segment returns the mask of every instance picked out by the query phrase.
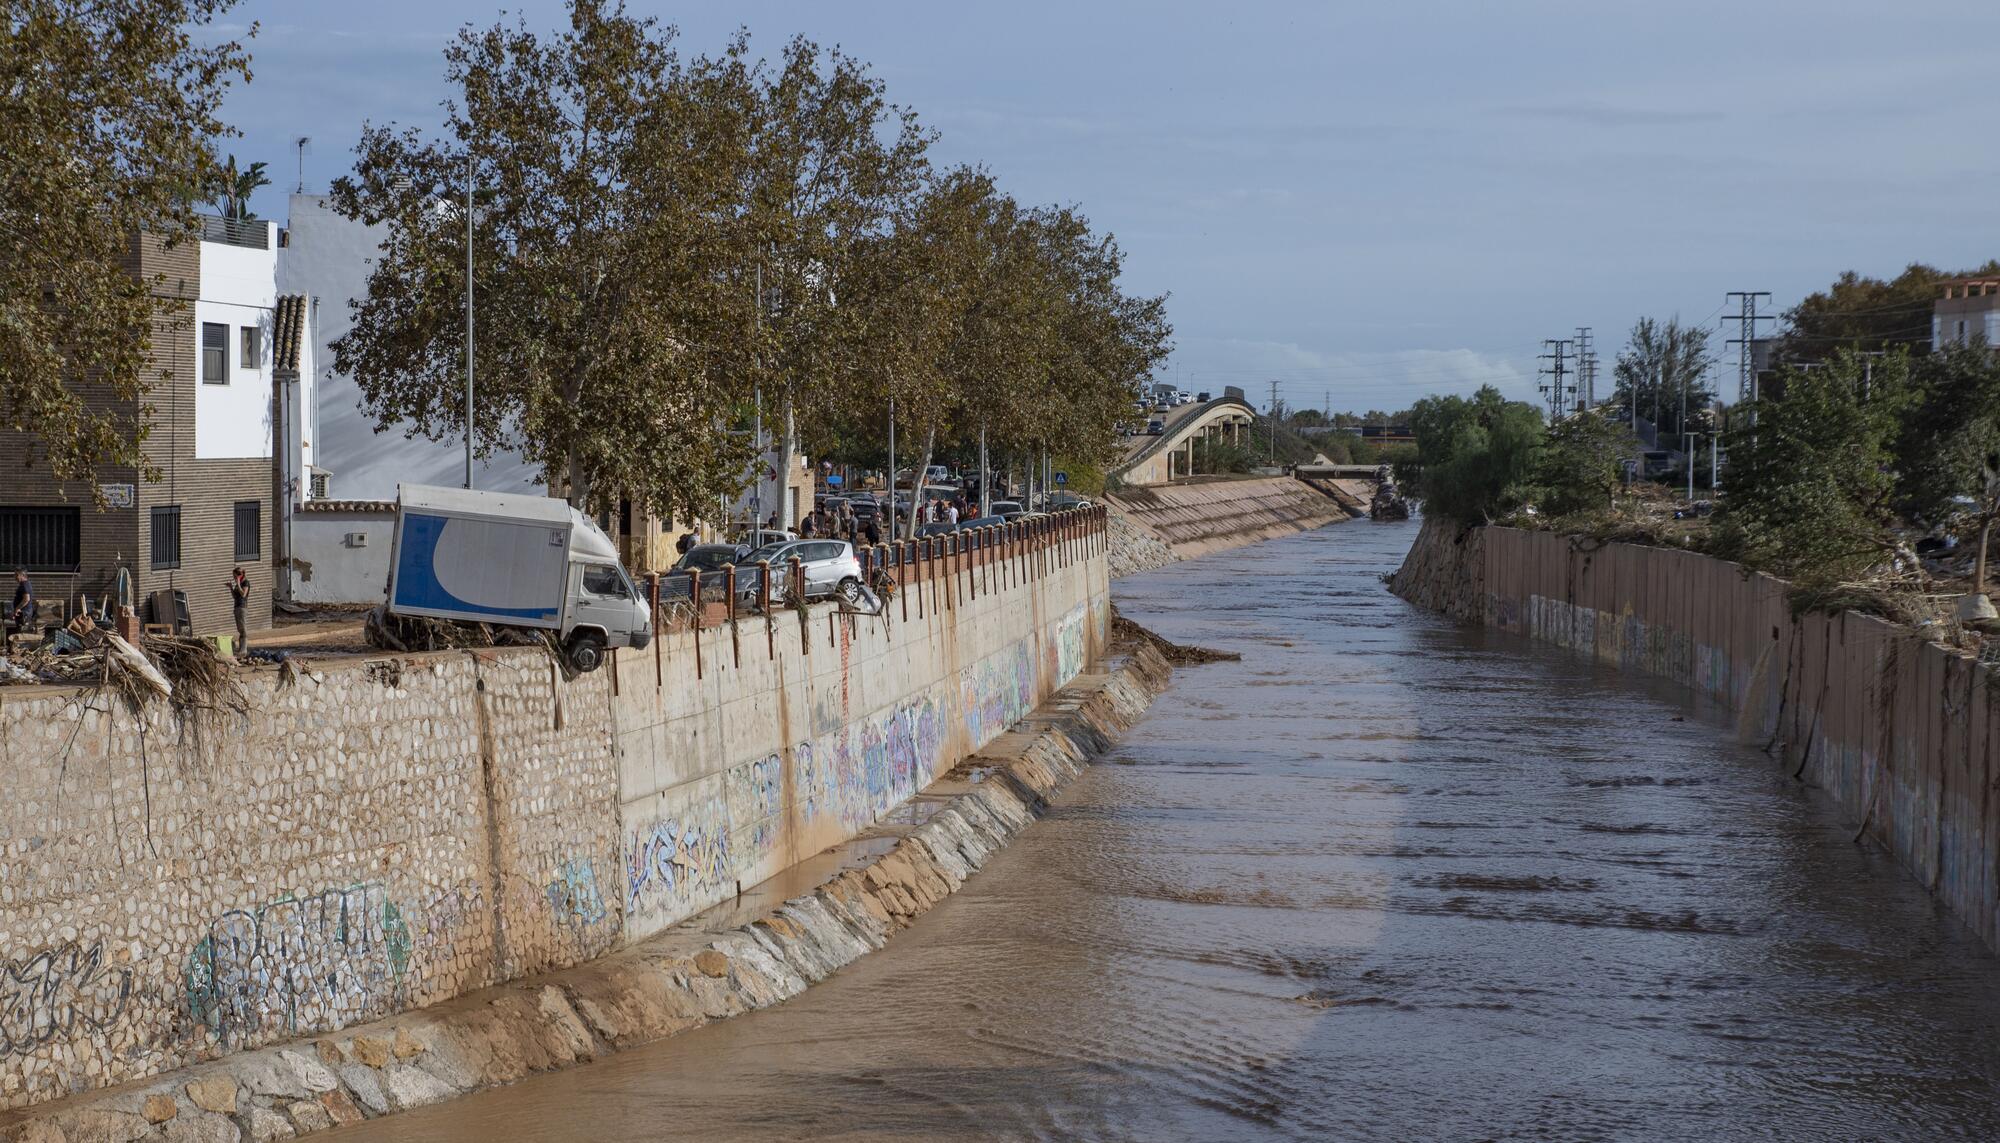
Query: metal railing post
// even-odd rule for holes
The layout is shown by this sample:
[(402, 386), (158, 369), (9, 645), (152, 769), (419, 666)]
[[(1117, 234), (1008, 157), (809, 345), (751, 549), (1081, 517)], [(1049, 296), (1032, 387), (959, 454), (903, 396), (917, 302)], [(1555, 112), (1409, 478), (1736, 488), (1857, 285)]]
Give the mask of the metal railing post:
[(703, 665), (701, 651), (700, 634), (703, 605), (701, 591), (701, 572), (699, 568), (690, 569), (690, 585), (692, 609), (691, 631), (694, 648), (698, 681), (703, 677)]
[(771, 607), (771, 568), (768, 560), (759, 560), (757, 564), (758, 578), (758, 598), (759, 608), (766, 620), (767, 632), (767, 654), (770, 659), (775, 660), (775, 619)]
[(739, 668), (741, 664), (739, 631), (737, 619), (737, 601), (735, 564), (725, 565), (724, 578), (734, 665)]
[(808, 656), (810, 652), (808, 622), (808, 609), (805, 591), (805, 580), (801, 558), (795, 555), (790, 558), (790, 572), (794, 593), (792, 597), (799, 616), (800, 637), (802, 652)]

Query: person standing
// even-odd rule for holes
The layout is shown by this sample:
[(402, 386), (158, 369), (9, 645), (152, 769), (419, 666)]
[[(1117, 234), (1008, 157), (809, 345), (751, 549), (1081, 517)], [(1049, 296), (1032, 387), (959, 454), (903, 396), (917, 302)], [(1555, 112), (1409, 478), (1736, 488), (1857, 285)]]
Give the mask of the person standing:
[(0, 635), (10, 635), (26, 630), (32, 623), (34, 615), (34, 593), (27, 571), (23, 568), (15, 572), (15, 588), (10, 606), (5, 616), (4, 631)]
[(250, 588), (245, 570), (239, 565), (233, 569), (229, 587), (232, 598), (232, 608), (237, 641), (236, 653), (239, 657), (247, 652), (247, 604)]

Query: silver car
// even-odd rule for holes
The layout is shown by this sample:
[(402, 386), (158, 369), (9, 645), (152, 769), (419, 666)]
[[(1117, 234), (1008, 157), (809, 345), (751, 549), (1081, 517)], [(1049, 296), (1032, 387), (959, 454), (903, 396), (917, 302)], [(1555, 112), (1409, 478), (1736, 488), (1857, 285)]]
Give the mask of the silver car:
[[(836, 540), (806, 539), (769, 544), (750, 553), (738, 566), (739, 593), (748, 579), (749, 595), (757, 594), (755, 565), (760, 561), (768, 561), (772, 574), (771, 595), (774, 600), (784, 599), (791, 586), (791, 560), (795, 557), (800, 560), (805, 581), (806, 599), (820, 598), (837, 593), (851, 598), (857, 594), (862, 581), (861, 566), (850, 543)], [(747, 578), (744, 565), (750, 565)]]

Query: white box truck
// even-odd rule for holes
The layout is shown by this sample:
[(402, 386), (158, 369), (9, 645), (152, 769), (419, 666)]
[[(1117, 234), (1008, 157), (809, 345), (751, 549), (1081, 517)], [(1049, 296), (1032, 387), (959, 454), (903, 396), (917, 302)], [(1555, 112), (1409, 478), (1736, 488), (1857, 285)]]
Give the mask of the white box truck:
[(391, 614), (555, 631), (574, 668), (589, 672), (602, 664), (607, 647), (645, 647), (651, 638), (651, 610), (620, 564), (614, 545), (595, 523), (562, 500), (532, 494), (483, 492), (454, 488), (399, 484), (398, 512), (391, 549), (387, 611)]

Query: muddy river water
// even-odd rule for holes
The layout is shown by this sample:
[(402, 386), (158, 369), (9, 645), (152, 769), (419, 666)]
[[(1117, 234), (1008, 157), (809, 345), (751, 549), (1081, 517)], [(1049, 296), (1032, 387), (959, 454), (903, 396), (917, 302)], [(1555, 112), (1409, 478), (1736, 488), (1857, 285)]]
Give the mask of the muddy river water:
[(888, 946), (789, 1003), (580, 1068), (339, 1133), (350, 1140), (689, 1139), (2000, 1139), (2000, 964), (1886, 857), (1856, 844), (1819, 797), (1728, 733), (1725, 717), (1682, 692), (1496, 633), (1463, 629), (1388, 596), (1378, 577), (1398, 564), (1416, 526), (1350, 523), (1120, 580), (1119, 606), (1169, 637), (1243, 652), (1243, 661), (1185, 668), (1139, 726), (987, 870)]

